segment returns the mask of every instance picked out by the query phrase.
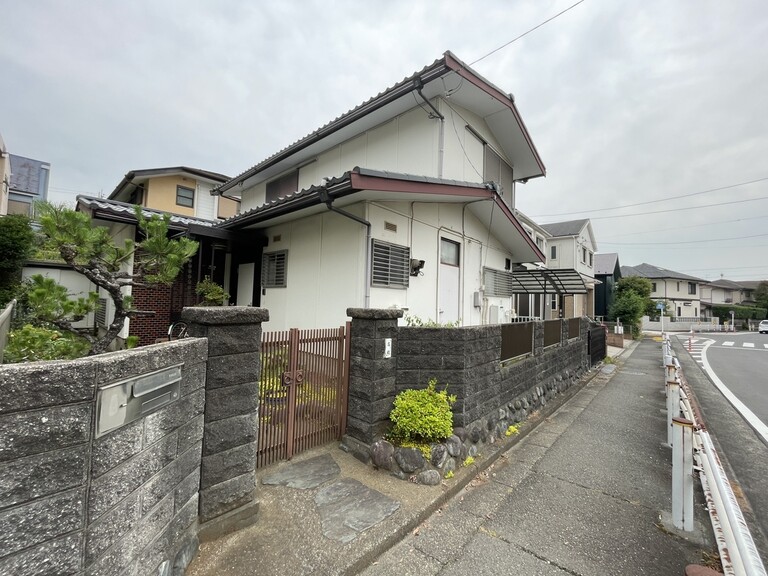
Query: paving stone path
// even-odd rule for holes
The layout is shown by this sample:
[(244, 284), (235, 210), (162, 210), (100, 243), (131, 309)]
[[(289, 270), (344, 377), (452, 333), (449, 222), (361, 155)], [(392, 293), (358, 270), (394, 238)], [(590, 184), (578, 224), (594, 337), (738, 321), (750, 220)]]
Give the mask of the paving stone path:
[[(356, 480), (343, 478), (320, 489), (314, 498), (320, 517), (324, 536), (345, 543), (352, 541), (362, 532), (380, 522), (398, 510), (400, 503), (368, 487)], [(306, 460), (286, 465), (278, 472), (264, 478), (261, 483), (269, 485), (280, 485), (302, 490), (313, 489), (339, 476), (340, 468), (330, 455), (323, 455)]]

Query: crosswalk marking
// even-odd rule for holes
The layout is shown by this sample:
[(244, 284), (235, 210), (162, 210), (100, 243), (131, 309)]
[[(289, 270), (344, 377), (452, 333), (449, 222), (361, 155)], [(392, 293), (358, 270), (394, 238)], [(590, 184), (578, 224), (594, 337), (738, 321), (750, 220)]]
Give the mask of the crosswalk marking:
[(723, 343), (723, 346), (734, 346), (735, 342), (731, 341), (727, 341)]
[(755, 344), (753, 343), (746, 342), (742, 344), (744, 345), (742, 346), (749, 348), (754, 348), (755, 346)]

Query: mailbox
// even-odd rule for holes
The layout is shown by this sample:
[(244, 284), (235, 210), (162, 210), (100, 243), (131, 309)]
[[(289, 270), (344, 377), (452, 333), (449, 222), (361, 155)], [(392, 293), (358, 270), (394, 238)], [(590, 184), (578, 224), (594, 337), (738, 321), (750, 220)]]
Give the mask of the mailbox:
[(170, 367), (137, 376), (110, 384), (98, 390), (97, 395), (97, 416), (96, 437), (134, 421), (155, 411), (179, 399), (182, 363)]

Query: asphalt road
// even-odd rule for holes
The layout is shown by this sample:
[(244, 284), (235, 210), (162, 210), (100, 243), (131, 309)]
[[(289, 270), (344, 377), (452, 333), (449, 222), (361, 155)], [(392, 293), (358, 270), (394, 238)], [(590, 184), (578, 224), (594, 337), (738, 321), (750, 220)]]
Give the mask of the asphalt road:
[(768, 335), (756, 333), (736, 334), (709, 336), (715, 342), (706, 348), (706, 358), (711, 368), (718, 377), (760, 420), (764, 424), (768, 425)]
[[(741, 402), (757, 417), (756, 409), (768, 421), (763, 407), (768, 396), (768, 350), (761, 345), (768, 342), (765, 334), (697, 334), (694, 339), (691, 352), (687, 352), (687, 338), (673, 338), (673, 346), (682, 366), (684, 375), (691, 386), (702, 411), (706, 426), (712, 437), (763, 560), (764, 564), (768, 565), (768, 452), (768, 437), (759, 431), (766, 426), (762, 419), (752, 423), (735, 407)], [(714, 380), (720, 380), (724, 386), (718, 387)], [(705, 371), (705, 367), (710, 369), (709, 376)], [(755, 347), (744, 346), (751, 342)]]

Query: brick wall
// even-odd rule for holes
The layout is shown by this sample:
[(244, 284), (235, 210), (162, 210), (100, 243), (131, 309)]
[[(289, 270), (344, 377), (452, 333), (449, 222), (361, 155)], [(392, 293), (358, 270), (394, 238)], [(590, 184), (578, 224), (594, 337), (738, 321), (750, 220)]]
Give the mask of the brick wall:
[[(131, 566), (131, 574), (155, 574), (163, 563), (183, 569), (197, 550), (197, 513), (203, 427), (204, 392), (207, 340), (189, 339), (176, 342), (66, 362), (43, 362), (0, 366), (0, 574), (79, 574), (118, 575)], [(164, 408), (95, 439), (96, 399), (98, 389), (106, 384), (183, 362), (180, 398)]]

